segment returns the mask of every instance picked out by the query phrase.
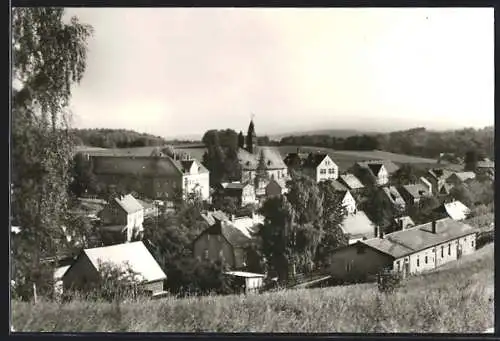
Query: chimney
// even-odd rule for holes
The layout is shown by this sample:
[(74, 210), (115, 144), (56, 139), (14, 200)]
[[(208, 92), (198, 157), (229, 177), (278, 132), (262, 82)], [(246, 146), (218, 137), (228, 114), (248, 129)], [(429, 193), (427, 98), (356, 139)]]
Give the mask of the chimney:
[(432, 222), (432, 233), (435, 234), (436, 232), (436, 228), (437, 222), (436, 224), (436, 219), (433, 219)]

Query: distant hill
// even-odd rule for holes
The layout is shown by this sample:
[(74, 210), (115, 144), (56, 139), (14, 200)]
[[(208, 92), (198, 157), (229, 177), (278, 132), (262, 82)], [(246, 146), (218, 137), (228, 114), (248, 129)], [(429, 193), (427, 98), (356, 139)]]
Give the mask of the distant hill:
[(342, 138), (346, 138), (351, 136), (362, 135), (374, 135), (381, 134), (378, 132), (372, 132), (350, 129), (325, 129), (321, 130), (300, 131), (284, 133), (276, 134), (267, 134), (271, 140), (279, 140), (284, 137), (291, 136), (317, 135), (326, 135), (331, 137)]

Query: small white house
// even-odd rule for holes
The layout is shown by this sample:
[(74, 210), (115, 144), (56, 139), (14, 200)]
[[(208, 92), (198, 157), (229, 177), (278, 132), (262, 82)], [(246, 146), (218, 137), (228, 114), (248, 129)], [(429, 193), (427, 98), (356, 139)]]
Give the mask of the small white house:
[(264, 280), (265, 275), (247, 272), (239, 271), (230, 271), (224, 273), (229, 276), (234, 277), (235, 281), (235, 287), (239, 288), (240, 293), (253, 293), (258, 292), (261, 287), (263, 286)]

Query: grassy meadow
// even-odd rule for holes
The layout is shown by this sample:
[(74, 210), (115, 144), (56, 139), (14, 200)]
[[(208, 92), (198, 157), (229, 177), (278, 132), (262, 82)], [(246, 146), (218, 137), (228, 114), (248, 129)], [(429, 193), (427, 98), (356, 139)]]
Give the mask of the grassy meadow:
[(171, 297), (154, 301), (132, 302), (118, 304), (108, 303), (76, 301), (63, 305), (52, 302), (40, 302), (36, 304), (12, 301), (12, 320), (15, 331), (105, 332), (330, 332), (482, 332), (494, 325), (494, 269), (493, 244), (488, 244), (476, 253), (435, 271), (405, 280), (402, 287), (392, 294), (380, 294), (374, 284), (365, 284), (314, 289), (289, 290), (258, 295), (193, 297), (181, 299)]

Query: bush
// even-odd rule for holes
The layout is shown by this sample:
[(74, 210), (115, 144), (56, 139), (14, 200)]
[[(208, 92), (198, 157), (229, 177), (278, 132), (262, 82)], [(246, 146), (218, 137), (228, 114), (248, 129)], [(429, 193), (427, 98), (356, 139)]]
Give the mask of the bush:
[(476, 249), (478, 249), (489, 243), (495, 242), (494, 241), (495, 237), (494, 232), (494, 230), (490, 231), (487, 231), (478, 233), (476, 243)]
[(401, 282), (401, 276), (399, 273), (390, 271), (383, 271), (378, 274), (377, 279), (378, 289), (380, 292), (387, 293), (391, 293), (400, 286)]

